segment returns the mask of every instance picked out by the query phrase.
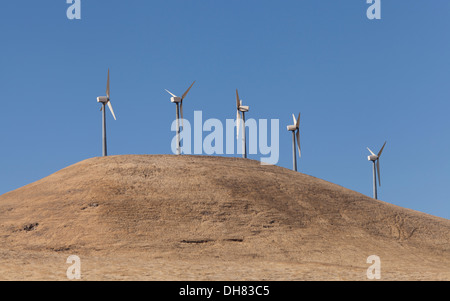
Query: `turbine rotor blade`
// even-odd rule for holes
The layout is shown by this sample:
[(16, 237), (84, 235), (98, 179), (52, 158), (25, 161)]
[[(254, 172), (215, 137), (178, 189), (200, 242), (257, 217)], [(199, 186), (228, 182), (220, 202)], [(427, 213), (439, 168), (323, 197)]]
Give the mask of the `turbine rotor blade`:
[(107, 84), (106, 93), (106, 95), (109, 101), (110, 95), (110, 72), (108, 68)]
[(244, 112), (241, 113), (242, 115), (241, 114), (242, 118), (242, 122), (241, 126), (242, 130), (242, 138), (245, 140), (246, 139), (245, 134), (245, 125), (243, 116)]
[(380, 167), (379, 158), (377, 161), (377, 167), (378, 181), (380, 187), (381, 185), (381, 180), (380, 171)]
[(300, 122), (300, 112), (297, 119), (297, 120), (295, 124), (297, 129), (299, 128)]
[(380, 157), (383, 150), (386, 144), (386, 141), (383, 146), (380, 150), (377, 156)]
[(116, 120), (116, 116), (115, 115), (110, 101), (107, 102), (107, 103), (110, 110), (115, 120)]
[(184, 99), (185, 97), (188, 93), (194, 84), (196, 82), (194, 81), (191, 85), (182, 96), (181, 99)]
[(181, 100), (180, 105), (180, 109), (181, 125), (182, 129), (184, 129), (183, 114), (183, 100)]
[(296, 134), (297, 146), (299, 154), (299, 157), (301, 157), (301, 153), (300, 138), (300, 134), (298, 128)]
[(297, 121), (294, 114), (292, 114), (293, 122), (295, 126)]
[(240, 99), (238, 93), (238, 89), (236, 89), (236, 93), (237, 107), (238, 111), (239, 110), (240, 104)]
[(236, 121), (236, 139), (240, 138), (239, 137), (239, 133), (240, 119), (240, 112), (241, 111), (237, 110)]
[(372, 152), (374, 151), (370, 150), (367, 146), (367, 148), (372, 155), (377, 156)]
[(176, 97), (178, 97), (172, 93), (166, 89), (165, 88), (166, 93), (167, 91), (171, 96)]

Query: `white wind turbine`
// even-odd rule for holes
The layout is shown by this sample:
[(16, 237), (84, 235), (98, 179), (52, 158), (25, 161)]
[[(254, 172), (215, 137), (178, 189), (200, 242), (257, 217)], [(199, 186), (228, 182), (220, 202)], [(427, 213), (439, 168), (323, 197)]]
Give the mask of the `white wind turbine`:
[(380, 164), (379, 159), (386, 144), (386, 141), (383, 146), (378, 153), (379, 154), (376, 154), (370, 150), (367, 146), (367, 148), (371, 154), (368, 158), (369, 161), (372, 161), (373, 165), (373, 190), (374, 198), (377, 199), (377, 190), (376, 179), (378, 174), (378, 182), (380, 187), (381, 185), (380, 166)]
[(299, 157), (301, 157), (300, 136), (299, 130), (300, 122), (300, 112), (297, 119), (296, 119), (294, 114), (292, 114), (294, 125), (291, 125), (287, 126), (287, 130), (292, 132), (292, 139), (293, 159), (293, 170), (297, 172), (297, 168), (296, 147), (296, 140), (297, 142), (297, 147), (299, 155)]
[(180, 116), (180, 112), (181, 114), (182, 128), (183, 126), (183, 101), (186, 96), (194, 84), (195, 80), (191, 85), (182, 96), (183, 97), (179, 97), (175, 95), (166, 89), (166, 93), (167, 91), (172, 97), (171, 96), (171, 101), (172, 103), (176, 103), (176, 113), (177, 133), (176, 131), (177, 139), (177, 154), (179, 155), (181, 154), (180, 135), (180, 122), (179, 124)]
[(110, 81), (109, 68), (108, 70), (107, 84), (106, 91), (106, 96), (103, 96), (97, 97), (97, 102), (102, 103), (102, 106), (100, 110), (102, 111), (102, 137), (103, 145), (102, 152), (103, 156), (107, 156), (107, 152), (106, 133), (106, 120), (105, 111), (105, 107), (107, 104), (109, 108), (114, 119), (116, 120), (116, 117), (113, 110), (110, 100)]
[(236, 88), (237, 113), (236, 120), (236, 128), (237, 134), (236, 138), (238, 141), (239, 137), (239, 133), (240, 121), (242, 121), (242, 152), (243, 158), (247, 158), (246, 147), (245, 123), (245, 112), (249, 112), (249, 106), (244, 106), (242, 105), (243, 103), (238, 94), (238, 90)]

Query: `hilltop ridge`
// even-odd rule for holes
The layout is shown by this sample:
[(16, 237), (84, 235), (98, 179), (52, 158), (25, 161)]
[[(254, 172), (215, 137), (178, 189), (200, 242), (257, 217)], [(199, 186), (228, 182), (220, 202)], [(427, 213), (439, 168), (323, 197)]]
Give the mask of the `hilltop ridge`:
[[(383, 279), (423, 279), (450, 280), (450, 221), (376, 200), (329, 182), (280, 167), (262, 165), (257, 161), (222, 157), (155, 155), (127, 155), (93, 158), (74, 164), (38, 181), (0, 196), (0, 279), (16, 279), (28, 274), (33, 279), (59, 279), (65, 275), (63, 260), (70, 254), (77, 254), (87, 262), (84, 276), (88, 279), (177, 280), (366, 280), (367, 256), (376, 255), (382, 259)], [(29, 256), (39, 259), (29, 263)]]

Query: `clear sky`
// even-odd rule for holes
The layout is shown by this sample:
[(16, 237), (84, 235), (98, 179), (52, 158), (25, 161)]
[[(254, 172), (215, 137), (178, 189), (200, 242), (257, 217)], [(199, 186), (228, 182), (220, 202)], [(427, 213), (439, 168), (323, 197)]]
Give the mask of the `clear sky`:
[(68, 20), (65, 13), (69, 6), (65, 0), (0, 1), (0, 100), (1, 104), (0, 133), (0, 193), (5, 193), (35, 181), (79, 161), (101, 155), (101, 114), (96, 98), (105, 94), (107, 68), (111, 68), (111, 100), (118, 119), (114, 121), (108, 111), (108, 149), (110, 155), (131, 154), (171, 154), (171, 141), (174, 135), (170, 128), (175, 115), (175, 108), (164, 88), (181, 95), (193, 80), (197, 81), (184, 103), (184, 118), (192, 120), (195, 110), (203, 110), (203, 118), (235, 119), (235, 89), (239, 88), (240, 96), (250, 108), (247, 118), (280, 119), (280, 167), (292, 168), (291, 137), (285, 126), (293, 123), (291, 113), (302, 113), (301, 127), (302, 157), (299, 162), (299, 171), (372, 196), (372, 171), (366, 146), (376, 151), (387, 141), (381, 160), (382, 183), (378, 198), (390, 203), (450, 219), (450, 36), (450, 0), (382, 0), (381, 20), (368, 20), (366, 0), (296, 0), (292, 1), (240, 0), (166, 0), (162, 1), (134, 0), (81, 0), (81, 20)]

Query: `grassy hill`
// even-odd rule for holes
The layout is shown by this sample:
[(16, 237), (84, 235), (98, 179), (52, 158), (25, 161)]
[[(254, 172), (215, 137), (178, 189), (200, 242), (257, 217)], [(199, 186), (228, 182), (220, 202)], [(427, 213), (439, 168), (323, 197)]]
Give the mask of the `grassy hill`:
[(41, 180), (0, 196), (0, 279), (31, 280), (64, 279), (68, 265), (65, 261), (69, 255), (78, 255), (82, 261), (82, 278), (89, 280), (366, 280), (367, 258), (371, 255), (380, 256), (382, 265), (382, 280), (450, 280), (450, 221), (376, 200), (334, 184), (277, 166), (263, 166), (258, 161), (220, 157), (157, 155), (128, 155), (88, 159), (59, 171)]

